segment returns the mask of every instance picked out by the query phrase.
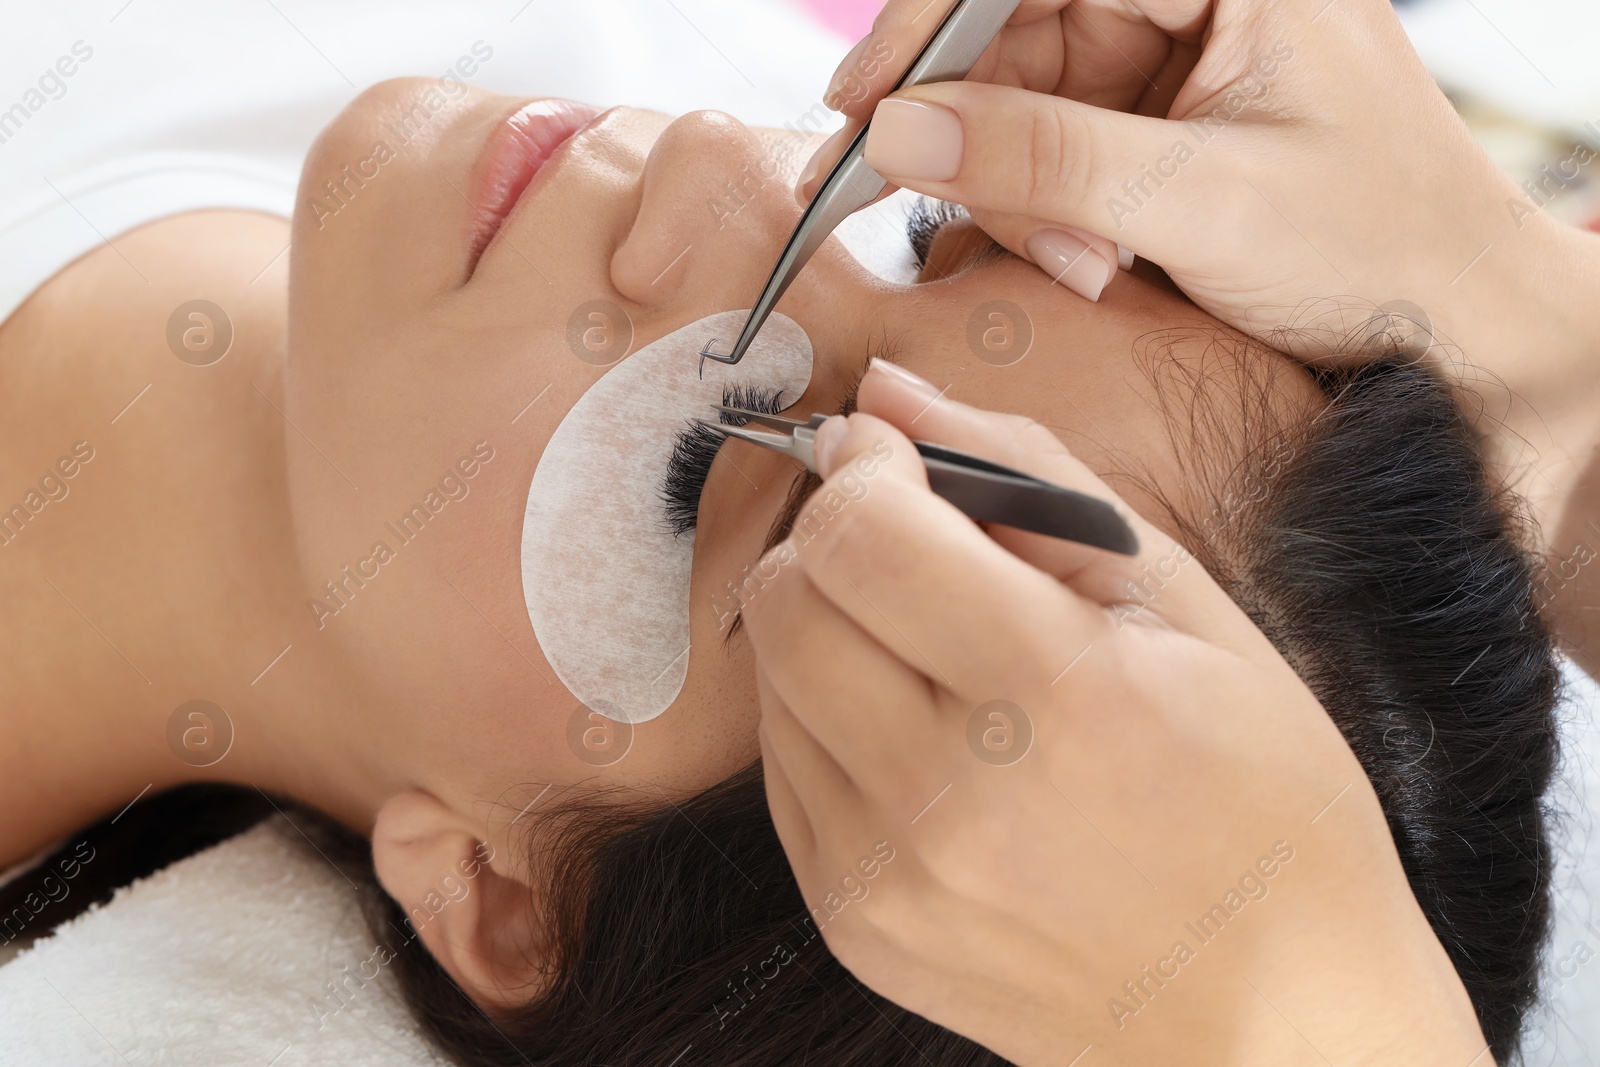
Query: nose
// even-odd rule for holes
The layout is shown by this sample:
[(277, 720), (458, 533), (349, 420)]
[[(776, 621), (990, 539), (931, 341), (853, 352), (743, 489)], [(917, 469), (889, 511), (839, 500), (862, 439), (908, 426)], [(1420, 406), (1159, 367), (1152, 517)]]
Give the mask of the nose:
[(716, 310), (750, 307), (798, 216), (780, 151), (768, 147), (740, 121), (718, 111), (701, 111), (681, 116), (666, 127), (649, 153), (641, 179), (641, 196), (637, 218), (611, 260), (612, 281), (621, 294), (642, 305), (665, 308), (689, 302), (704, 303)]

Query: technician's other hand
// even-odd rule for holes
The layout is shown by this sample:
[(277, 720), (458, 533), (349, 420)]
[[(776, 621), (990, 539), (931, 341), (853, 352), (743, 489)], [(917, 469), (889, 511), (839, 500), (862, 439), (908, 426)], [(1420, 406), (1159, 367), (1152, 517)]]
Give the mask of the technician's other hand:
[[(1377, 799), (1355, 756), (1307, 687), (1247, 617), (1178, 544), (1134, 515), (1142, 552), (1134, 559), (1006, 528), (982, 528), (928, 490), (925, 467), (903, 431), (963, 449), (1110, 501), (1117, 496), (1039, 424), (954, 403), (903, 371), (876, 362), (859, 389), (859, 412), (819, 432), (819, 464), (826, 476), (805, 534), (792, 533), (757, 571), (770, 579), (744, 608), (758, 664), (762, 746), (769, 807), (811, 913), (832, 953), (874, 991), (1023, 1065), (1066, 1065), (1092, 1044), (1094, 1064), (1176, 1062), (1240, 1065), (1315, 1062), (1287, 1017), (1329, 1062), (1487, 1063), (1470, 999), (1410, 891)], [(1204, 939), (1186, 927), (1227, 899), (1241, 906), (1220, 937)]]
[[(825, 98), (849, 117), (846, 133), (825, 144), (798, 190), (804, 202), (854, 131), (872, 117), (865, 160), (896, 185), (969, 206), (976, 221), (1002, 244), (1091, 300), (1115, 274), (1116, 242), (1161, 266), (1193, 301), (1216, 317), (1280, 347), (1313, 357), (1376, 333), (1375, 351), (1439, 333), (1474, 354), (1536, 347), (1570, 315), (1557, 288), (1571, 238), (1485, 157), (1417, 58), (1387, 0), (1026, 0), (965, 82), (924, 85), (883, 97), (950, 5), (951, 0), (888, 0), (869, 35), (842, 63)], [(1391, 321), (1376, 313), (1405, 300)]]

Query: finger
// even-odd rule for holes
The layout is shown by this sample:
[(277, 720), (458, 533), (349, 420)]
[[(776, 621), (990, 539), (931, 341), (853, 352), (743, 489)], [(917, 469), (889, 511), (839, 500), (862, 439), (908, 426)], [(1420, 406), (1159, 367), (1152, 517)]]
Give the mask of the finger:
[[(810, 890), (819, 869), (837, 869), (840, 853), (848, 850), (871, 831), (877, 806), (864, 800), (863, 793), (789, 709), (758, 668), (758, 686), (764, 715), (759, 733), (768, 788), (769, 808), (803, 892)], [(792, 851), (788, 844), (792, 838), (797, 846)]]
[(842, 127), (823, 142), (802, 169), (796, 180), (795, 191), (796, 199), (802, 207), (806, 206), (814, 196), (823, 178), (843, 154), (856, 135), (865, 124), (865, 119), (850, 118)]
[(969, 209), (969, 214), (995, 241), (1025, 260), (1033, 261), (1052, 281), (1091, 301), (1096, 301), (1114, 279), (1118, 270), (1127, 270), (1133, 265), (1133, 253), (1113, 240), (1070, 225), (1003, 213)]
[(1138, 535), (1141, 550), (1131, 558), (1068, 541), (998, 526), (989, 527), (989, 534), (999, 545), (1095, 602), (1116, 608), (1112, 615), (1120, 622), (1132, 613), (1157, 608), (1154, 618), (1181, 620), (1185, 632), (1200, 633), (1222, 613), (1231, 617), (1236, 609), (1185, 548), (1122, 503), (1116, 493), (1078, 459), (1051, 431), (1024, 417), (990, 412), (952, 400), (928, 383), (894, 364), (874, 359), (857, 392), (857, 409), (880, 417), (920, 439), (944, 444), (1008, 465), (1051, 482), (1115, 503)]
[[(818, 147), (795, 184), (796, 199), (803, 205), (808, 204), (820, 182), (870, 116), (876, 104), (894, 87), (956, 0), (889, 0), (875, 21), (873, 30), (853, 47), (836, 70), (824, 95), (824, 105), (847, 116), (846, 126)], [(1052, 16), (1067, 0), (1046, 0), (1042, 3), (1024, 2), (1011, 20), (1012, 25), (1000, 33), (969, 70), (966, 79), (1049, 91), (1061, 78), (1062, 48), (1059, 31)]]
[[(816, 833), (807, 816), (805, 807), (784, 768), (763, 720), (757, 731), (762, 758), (762, 774), (770, 814), (786, 855), (798, 878), (812, 867), (816, 853)], [(758, 671), (758, 692), (761, 685)]]
[[(865, 161), (893, 184), (979, 209), (1060, 222), (1114, 238), (1139, 254), (1170, 267), (1180, 265), (1172, 256), (1205, 238), (1206, 214), (1189, 211), (1188, 196), (1161, 195), (1166, 179), (1150, 170), (1152, 160), (1172, 160), (1175, 141), (1186, 129), (1166, 120), (1105, 110), (1069, 100), (1013, 88), (968, 82), (948, 82), (911, 87), (883, 100), (875, 110), (865, 144)], [(1205, 190), (1230, 161), (1228, 145), (1218, 144), (1183, 154), (1184, 188)]]
[(1139, 541), (1139, 554), (1129, 557), (1067, 540), (1034, 535), (1050, 549), (1038, 553), (1035, 565), (1063, 581), (1077, 577), (1086, 567), (1095, 566), (1119, 576), (1135, 573), (1139, 560), (1161, 550), (1171, 539), (1124, 504), (1117, 493), (1068, 450), (1048, 429), (1025, 417), (982, 410), (949, 398), (947, 392), (896, 364), (875, 357), (857, 390), (857, 410), (878, 416), (916, 438), (950, 446), (1010, 466), (1053, 483), (1111, 502), (1134, 529)]
[[(1022, 0), (1006, 25), (965, 76), (970, 80), (1023, 86), (1041, 92), (1082, 93), (1081, 99), (1103, 106), (1131, 106), (1141, 96), (1165, 96), (1164, 62), (1171, 48), (1196, 46), (1210, 16), (1211, 0), (1142, 0), (1134, 5), (1095, 0)], [(852, 118), (867, 119), (879, 99), (886, 95), (951, 8), (955, 0), (888, 0), (874, 21), (873, 30), (854, 45), (835, 70), (824, 93), (823, 104)], [(1073, 58), (1070, 66), (1063, 61), (1069, 51)], [(1163, 89), (1146, 91), (1152, 82)]]
[(807, 767), (816, 758), (839, 766), (857, 790), (879, 796), (898, 791), (906, 779), (921, 785), (925, 777), (918, 769), (929, 763), (925, 750), (932, 729), (934, 696), (927, 680), (827, 599), (789, 555), (777, 556), (788, 561), (745, 609), (744, 620), (764, 683), (773, 692), (772, 713), (763, 699), (763, 719), (779, 719), (773, 736), (785, 736), (784, 759), (790, 759), (789, 733), (791, 719), (808, 732), (807, 744), (795, 743), (791, 777), (822, 781), (827, 771), (808, 772)]
[[(954, 5), (957, 0), (887, 0), (874, 21), (872, 30), (848, 52), (831, 77), (823, 98), (824, 105), (850, 117), (864, 119), (870, 115), (873, 107), (905, 73), (921, 48)], [(1002, 34), (997, 36), (975, 64), (969, 76), (981, 79), (987, 77), (998, 63)], [(1019, 11), (1012, 21), (1031, 17)], [(1048, 11), (1039, 11), (1030, 18), (1042, 18)], [(1051, 6), (1058, 8), (1069, 0), (1060, 0)]]
[[(862, 120), (850, 119), (837, 131), (826, 139), (803, 168), (796, 180), (795, 193), (797, 201), (802, 207), (808, 205), (830, 169), (846, 149), (864, 124)], [(855, 210), (861, 210), (888, 197), (898, 190), (891, 184), (886, 186), (874, 198)]]
[[(995, 698), (1026, 699), (1048, 683), (1091, 640), (1110, 626), (1110, 614), (999, 546), (961, 512), (929, 491), (923, 462), (902, 433), (879, 417), (858, 413), (833, 424), (847, 431), (825, 469), (832, 471), (813, 498), (837, 502), (833, 515), (813, 533), (792, 532), (798, 564), (826, 598), (906, 664), (971, 705)], [(818, 450), (827, 453), (827, 434), (819, 431)]]

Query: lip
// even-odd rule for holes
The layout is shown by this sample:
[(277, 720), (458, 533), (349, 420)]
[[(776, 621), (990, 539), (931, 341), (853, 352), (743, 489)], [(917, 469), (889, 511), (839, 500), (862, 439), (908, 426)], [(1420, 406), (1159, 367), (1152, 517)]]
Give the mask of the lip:
[(603, 111), (587, 104), (560, 98), (546, 98), (522, 104), (492, 130), (476, 165), (471, 198), (472, 210), (466, 225), (469, 276), (475, 269), (479, 259), (522, 198), (534, 187), (537, 177), (551, 169), (546, 166), (559, 149)]

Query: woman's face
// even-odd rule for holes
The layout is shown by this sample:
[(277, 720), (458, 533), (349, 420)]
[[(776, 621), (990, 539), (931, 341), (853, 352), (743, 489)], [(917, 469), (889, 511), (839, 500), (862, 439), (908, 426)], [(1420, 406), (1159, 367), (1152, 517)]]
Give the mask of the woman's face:
[[(716, 782), (757, 756), (757, 706), (749, 644), (724, 630), (725, 587), (756, 559), (800, 469), (789, 459), (736, 441), (723, 445), (705, 481), (693, 543), (687, 677), (675, 701), (658, 717), (612, 735), (559, 680), (531, 626), (522, 585), (522, 530), (530, 483), (553, 432), (631, 338), (630, 353), (709, 314), (748, 308), (800, 213), (789, 188), (811, 140), (785, 131), (751, 129), (718, 112), (671, 118), (643, 110), (553, 104), (524, 132), (536, 139), (558, 131), (561, 117), (580, 124), (516, 198), (528, 157), (486, 151), (526, 101), (474, 91), (442, 105), (434, 82), (405, 79), (366, 91), (319, 137), (306, 162), (294, 228), (287, 414), (299, 434), (287, 442), (295, 526), (319, 636), (348, 668), (351, 716), (364, 717), (368, 771), (396, 788), (419, 787), (490, 827), (506, 825), (546, 791), (579, 784), (642, 790), (641, 799), (682, 796)], [(1092, 305), (1014, 257), (981, 254), (988, 242), (967, 223), (950, 223), (933, 242), (928, 267), (914, 284), (884, 282), (830, 240), (798, 277), (779, 307), (809, 335), (814, 361), (809, 386), (790, 413), (835, 412), (877, 349), (965, 402), (1023, 413), (1048, 426), (1105, 477), (1135, 465), (1164, 494), (1182, 500), (1185, 469), (1169, 438), (1169, 418), (1183, 424), (1191, 386), (1157, 390), (1132, 358), (1139, 337), (1173, 327), (1221, 328), (1155, 279), (1120, 275)], [(1276, 404), (1311, 406), (1317, 394), (1305, 374), (1267, 355)], [(447, 501), (420, 532), (397, 538), (396, 522), (432, 489)], [(1249, 443), (1238, 425), (1233, 439), (1200, 440), (1209, 467), (1227, 469)], [(598, 573), (637, 530), (578, 545)], [(573, 318), (614, 333), (589, 335), (601, 352), (568, 342)], [(1163, 521), (1149, 496), (1120, 480), (1130, 504)], [(1018, 339), (983, 331), (1032, 331), (1028, 353), (1015, 360)], [(1221, 345), (1206, 358), (1225, 365), (1235, 349)], [(1217, 389), (1237, 388), (1236, 378), (1220, 372)], [(372, 561), (380, 540), (391, 558)]]

